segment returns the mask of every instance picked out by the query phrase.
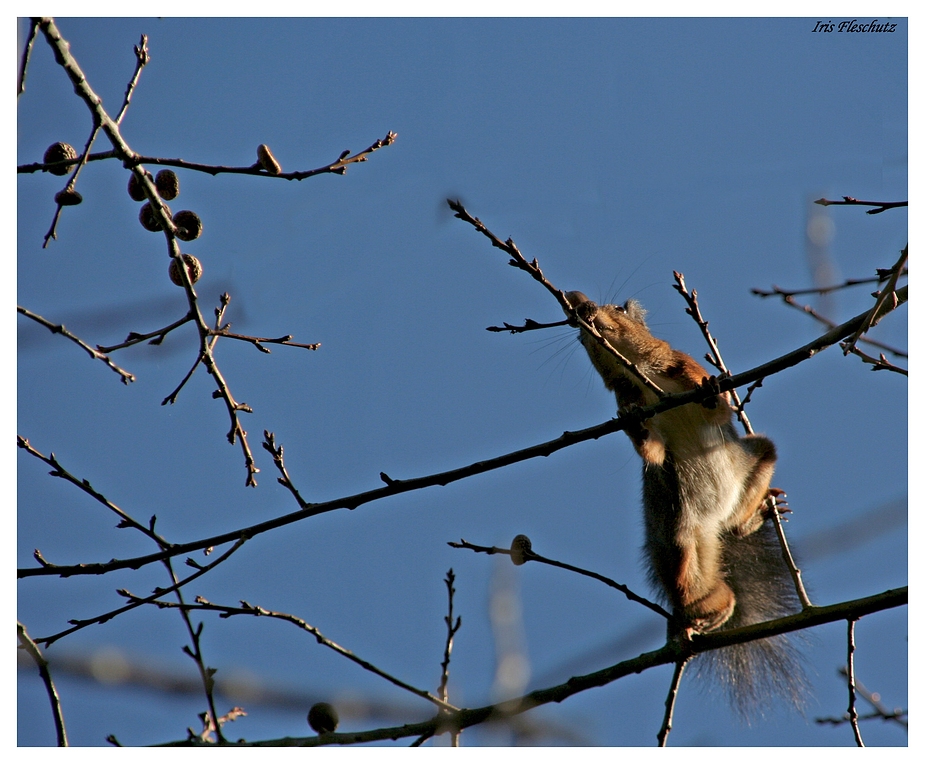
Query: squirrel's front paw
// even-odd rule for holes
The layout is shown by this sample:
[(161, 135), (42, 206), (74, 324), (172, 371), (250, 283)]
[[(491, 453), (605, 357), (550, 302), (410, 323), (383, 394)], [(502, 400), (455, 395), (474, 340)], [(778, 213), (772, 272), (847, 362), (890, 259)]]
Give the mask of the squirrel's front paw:
[[(769, 498), (773, 500), (774, 506), (776, 506), (778, 514), (782, 514), (791, 513), (788, 503), (786, 499), (787, 493), (783, 490), (778, 488), (770, 487), (768, 490)], [(765, 518), (770, 518), (773, 514), (771, 502), (769, 501), (764, 504), (763, 514)]]
[(630, 420), (625, 430), (627, 434), (638, 448), (649, 438), (649, 431), (643, 425), (642, 421), (633, 417), (642, 407), (634, 402), (625, 406), (618, 406), (617, 412), (618, 418), (629, 418)]

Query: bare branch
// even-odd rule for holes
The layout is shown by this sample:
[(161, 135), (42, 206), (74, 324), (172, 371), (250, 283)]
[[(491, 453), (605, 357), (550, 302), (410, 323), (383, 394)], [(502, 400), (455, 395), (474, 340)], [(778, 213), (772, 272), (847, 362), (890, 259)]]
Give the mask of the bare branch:
[[(390, 131), (385, 138), (377, 140), (366, 149), (353, 155), (343, 155), (333, 162), (314, 169), (271, 174), (262, 169), (259, 164), (243, 166), (212, 165), (190, 161), (178, 158), (166, 158), (137, 154), (129, 163), (122, 162), (126, 167), (133, 168), (139, 165), (151, 165), (177, 168), (201, 172), (214, 176), (221, 174), (237, 174), (269, 178), (300, 181), (307, 178), (325, 174), (345, 175), (348, 164), (367, 161), (370, 154), (382, 147), (390, 145), (397, 139), (397, 133)], [(17, 173), (26, 174), (44, 171), (53, 166), (74, 164), (79, 160), (47, 164), (39, 162), (17, 166)], [(89, 154), (86, 161), (99, 161), (122, 158), (117, 150)]]
[(18, 73), (17, 98), (23, 94), (25, 90), (25, 83), (28, 66), (37, 33), (39, 26), (39, 19), (32, 18), (20, 62), (19, 72)]
[[(119, 569), (141, 567), (168, 557), (236, 540), (243, 534), (251, 537), (323, 513), (340, 509), (351, 509), (387, 497), (436, 485), (445, 485), (466, 478), (540, 456), (546, 456), (580, 442), (599, 438), (637, 424), (667, 410), (691, 403), (699, 403), (717, 394), (761, 380), (804, 362), (854, 332), (866, 318), (869, 312), (864, 312), (802, 347), (743, 373), (717, 379), (715, 388), (699, 388), (682, 393), (668, 395), (652, 404), (595, 426), (577, 431), (567, 431), (558, 438), (466, 466), (418, 478), (401, 480), (390, 478), (386, 486), (350, 496), (304, 506), (298, 511), (245, 528), (197, 541), (174, 545), (170, 551), (122, 560), (112, 560), (106, 563), (86, 563), (77, 565), (18, 569), (17, 578), (46, 575), (99, 575)], [(897, 290), (898, 305), (904, 303), (908, 297), (907, 289)]]
[(170, 544), (162, 537), (153, 530), (156, 515), (151, 518), (150, 524), (146, 526), (136, 520), (93, 488), (87, 479), (80, 480), (62, 467), (53, 453), (46, 457), (32, 446), (27, 438), (17, 435), (17, 444), (19, 448), (24, 450), (52, 467), (51, 476), (61, 478), (74, 485), (89, 495), (109, 509), (121, 518), (118, 528), (133, 528), (141, 532), (156, 543), (163, 549), (169, 548)]
[(673, 617), (662, 607), (637, 594), (626, 586), (598, 573), (562, 562), (547, 558), (534, 552), (529, 538), (524, 535), (519, 535), (515, 538), (511, 549), (505, 549), (497, 547), (485, 547), (472, 544), (463, 539), (458, 542), (447, 542), (450, 547), (461, 549), (468, 549), (477, 553), (494, 554), (505, 554), (511, 557), (513, 564), (519, 565), (529, 561), (533, 561), (560, 568), (597, 580), (623, 593), (627, 599), (643, 605), (659, 615), (669, 620)]
[(662, 725), (657, 737), (659, 747), (666, 747), (668, 736), (672, 728), (673, 718), (673, 713), (677, 697), (680, 682), (689, 659), (681, 659), (675, 665), (675, 670), (673, 674), (672, 682), (665, 700), (665, 712)]
[(766, 500), (766, 505), (775, 528), (784, 561), (790, 573), (798, 597), (804, 610), (813, 607), (802, 580), (801, 571), (797, 566), (784, 532), (780, 514), (778, 496), (781, 492), (776, 489), (771, 489)]
[(22, 315), (33, 320), (49, 329), (54, 334), (60, 334), (80, 346), (93, 358), (101, 361), (118, 374), (119, 374), (124, 385), (135, 381), (136, 377), (115, 364), (101, 348), (94, 349), (78, 337), (66, 329), (63, 324), (56, 324), (41, 316), (32, 312), (21, 306), (17, 306), (17, 312)]
[[(856, 692), (876, 710), (868, 714), (858, 716), (859, 722), (874, 719), (880, 719), (886, 721), (893, 721), (908, 731), (907, 710), (900, 708), (889, 709), (881, 701), (879, 693), (871, 692), (860, 682), (855, 678), (854, 683)], [(836, 726), (850, 722), (847, 713), (838, 718), (818, 718), (814, 721), (818, 724), (829, 724)], [(848, 673), (847, 666), (839, 668), (839, 672), (847, 681)]]
[[(564, 312), (569, 316), (568, 323), (581, 328), (617, 359), (624, 367), (658, 397), (663, 397), (665, 392), (619, 351), (590, 324), (583, 320), (569, 303), (563, 290), (557, 288), (545, 277), (536, 259), (531, 262), (527, 261), (510, 237), (503, 242), (479, 220), (471, 215), (460, 202), (447, 199), (448, 206), (454, 211), (454, 216), (468, 223), (489, 239), (494, 247), (501, 249), (511, 256), (510, 265), (524, 271), (541, 284), (556, 298)], [(509, 328), (514, 333), (514, 326)], [(548, 324), (552, 326), (559, 324)]]
[[(721, 355), (718, 345), (709, 330), (709, 322), (702, 316), (697, 299), (697, 291), (688, 292), (683, 275), (677, 271), (672, 271), (676, 282), (674, 288), (679, 292), (688, 304), (686, 311), (695, 321), (699, 327), (707, 343), (711, 353), (706, 356), (708, 362), (712, 364), (721, 374), (731, 374)], [(755, 433), (744, 410), (744, 405), (737, 392), (733, 390), (731, 394), (737, 416), (748, 434)]]
[[(195, 605), (191, 604), (182, 606), (190, 610), (208, 610), (218, 612), (223, 619), (238, 615), (263, 616), (288, 622), (311, 634), (318, 642), (345, 657), (369, 671), (406, 690), (415, 694), (448, 711), (459, 711), (456, 707), (426, 691), (415, 687), (391, 675), (324, 636), (319, 630), (302, 619), (290, 614), (265, 609), (242, 600), (240, 607), (220, 605), (212, 603), (202, 597), (197, 597)], [(166, 609), (178, 607), (176, 603), (160, 601), (153, 603)]]
[(151, 339), (149, 344), (158, 345), (162, 343), (167, 334), (185, 324), (195, 319), (193, 313), (187, 313), (184, 317), (163, 328), (150, 333), (142, 334), (135, 332), (130, 332), (124, 342), (110, 346), (103, 346), (97, 345), (97, 350), (103, 353), (108, 353), (144, 342)]
[(889, 202), (867, 201), (862, 201), (849, 196), (845, 196), (839, 201), (828, 200), (823, 198), (814, 201), (815, 203), (823, 206), (838, 205), (847, 205), (875, 207), (876, 209), (867, 210), (867, 214), (871, 215), (880, 213), (890, 209), (908, 206), (908, 201)]
[(120, 589), (116, 592), (129, 601), (127, 605), (88, 619), (73, 619), (69, 621), (73, 627), (51, 635), (36, 640), (47, 647), (63, 637), (94, 624), (102, 624), (123, 613), (146, 604), (157, 603), (158, 598), (175, 591), (179, 591), (183, 587), (202, 576), (225, 561), (241, 547), (248, 540), (245, 536), (236, 541), (234, 545), (221, 555), (207, 565), (203, 566), (191, 559), (187, 560), (187, 564), (195, 568), (196, 572), (166, 588), (157, 588), (149, 597), (139, 597), (124, 589)]
[(856, 708), (856, 692), (854, 672), (854, 653), (856, 648), (855, 643), (854, 631), (855, 623), (855, 619), (848, 619), (847, 624), (847, 658), (846, 671), (849, 700), (847, 714), (851, 724), (857, 746), (864, 747), (863, 741), (858, 724), (858, 716)]
[[(208, 706), (208, 712), (200, 715), (203, 722), (203, 729), (199, 736), (202, 741), (211, 740), (211, 733), (215, 733), (218, 743), (226, 743), (221, 726), (228, 717), (220, 717), (217, 711), (214, 696), (214, 676), (217, 671), (206, 664), (202, 651), (201, 636), (204, 629), (204, 622), (194, 626), (189, 612), (190, 608), (184, 601), (181, 584), (173, 569), (172, 560), (168, 558), (163, 561), (173, 583), (171, 588), (175, 594), (181, 617), (193, 646), (184, 645), (182, 649), (195, 663), (199, 672)], [(244, 543), (245, 539), (241, 539), (239, 543), (225, 554), (226, 558)], [(215, 564), (206, 567), (213, 567), (221, 561), (216, 560)], [(200, 568), (200, 574), (205, 572), (205, 568)], [(236, 715), (232, 714), (230, 718), (235, 719)]]
[[(449, 667), (454, 638), (461, 627), (461, 617), (453, 618), (453, 604), (455, 575), (451, 567), (448, 572), (445, 581), (448, 594), (448, 612), (444, 619), (447, 629), (447, 634), (444, 649), (444, 656), (441, 665), (441, 678), (438, 690), (438, 696), (444, 703), (448, 702), (448, 687)], [(451, 747), (458, 747), (459, 739), (459, 730), (451, 730)]]
[[(689, 642), (673, 641), (658, 649), (583, 676), (575, 676), (556, 686), (532, 691), (521, 697), (498, 704), (471, 709), (462, 709), (450, 714), (439, 713), (425, 722), (352, 733), (330, 733), (322, 737), (292, 737), (241, 743), (245, 746), (301, 746), (310, 747), (333, 744), (342, 745), (432, 735), (449, 724), (461, 730), (487, 721), (521, 714), (547, 703), (559, 703), (574, 695), (596, 687), (605, 686), (625, 676), (641, 672), (659, 665), (675, 664), (693, 654), (850, 618), (855, 618), (908, 603), (908, 589), (904, 587), (860, 599), (820, 608), (768, 622), (728, 631), (696, 636)], [(170, 746), (195, 746), (195, 741), (185, 740), (166, 744)]]
[[(849, 346), (848, 343), (842, 343), (843, 347), (849, 352), (861, 358), (865, 363), (870, 364), (872, 371), (886, 370), (906, 376), (908, 376), (908, 370), (893, 364), (888, 361), (882, 352), (878, 359), (863, 352), (855, 346)], [(861, 342), (865, 339), (861, 337)]]
[(277, 480), (282, 485), (287, 488), (296, 500), (300, 507), (309, 507), (314, 505), (304, 500), (292, 481), (285, 466), (283, 457), (284, 449), (281, 445), (277, 447), (274, 434), (268, 431), (264, 431), (264, 441), (262, 447), (272, 455), (274, 463), (281, 475)]
[[(781, 291), (780, 294), (784, 303), (809, 315), (816, 320), (831, 329), (836, 326), (835, 322), (823, 316), (810, 306), (799, 303), (795, 300), (791, 294)], [(859, 341), (869, 345), (883, 349), (898, 357), (908, 358), (908, 352), (895, 348), (865, 335), (859, 338)]]
[(867, 315), (864, 321), (842, 347), (846, 356), (852, 350), (861, 336), (880, 321), (883, 316), (897, 307), (901, 302), (905, 301), (905, 297), (900, 301), (899, 293), (907, 294), (908, 286), (903, 287), (900, 291), (896, 289), (898, 279), (905, 268), (908, 258), (908, 244), (901, 252), (897, 263), (893, 266), (891, 275), (886, 286), (877, 293), (877, 298), (874, 306)]
[(570, 319), (548, 323), (541, 323), (529, 318), (525, 318), (525, 322), (523, 326), (515, 326), (505, 322), (502, 327), (494, 326), (486, 327), (487, 331), (496, 332), (508, 332), (514, 334), (541, 329), (570, 325)]
[(150, 60), (150, 57), (147, 45), (147, 35), (142, 34), (139, 45), (134, 47), (134, 51), (136, 58), (136, 67), (132, 77), (127, 86), (122, 105), (118, 114), (115, 119), (116, 124), (121, 124), (131, 100), (134, 90), (137, 85), (141, 72)]
[(257, 337), (232, 333), (225, 328), (213, 330), (209, 334), (218, 337), (223, 337), (250, 342), (258, 349), (265, 353), (272, 352), (267, 348), (263, 347), (262, 343), (283, 345), (311, 350), (316, 350), (321, 346), (321, 342), (308, 344), (292, 342), (292, 335), (286, 335), (276, 338)]
[[(808, 294), (815, 294), (822, 295), (859, 285), (876, 284), (887, 280), (891, 274), (891, 269), (878, 270), (878, 276), (860, 279), (847, 279), (839, 284), (823, 287), (812, 287), (800, 289), (785, 289), (773, 284), (771, 290), (764, 290), (755, 287), (750, 290), (752, 294), (764, 298), (776, 296), (787, 297)], [(907, 269), (900, 275), (907, 275)]]
[(48, 667), (48, 662), (44, 657), (36, 644), (29, 636), (24, 625), (18, 622), (17, 626), (20, 645), (32, 658), (37, 666), (48, 695), (56, 728), (57, 742), (58, 747), (67, 747), (68, 743), (66, 730), (60, 700)]

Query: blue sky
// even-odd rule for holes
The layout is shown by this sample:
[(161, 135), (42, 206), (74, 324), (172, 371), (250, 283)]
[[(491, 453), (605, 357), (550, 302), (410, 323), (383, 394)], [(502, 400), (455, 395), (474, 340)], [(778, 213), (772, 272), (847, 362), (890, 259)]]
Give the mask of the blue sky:
[[(113, 355), (138, 380), (130, 386), (68, 341), (19, 318), (17, 431), (136, 518), (157, 514), (160, 533), (182, 543), (295, 511), (259, 439), (264, 429), (274, 432), (302, 496), (318, 502), (379, 487), (381, 470), (397, 480), (455, 468), (606, 421), (616, 409), (569, 329), (513, 336), (486, 332), (488, 325), (560, 319), (555, 301), (444, 205), (450, 196), (540, 264), (553, 284), (605, 301), (640, 299), (656, 334), (699, 359), (706, 346), (671, 285), (673, 269), (685, 273), (733, 371), (743, 371), (799, 347), (823, 332), (809, 317), (749, 289), (814, 286), (806, 235), (810, 215), (822, 213), (830, 234), (823, 252), (833, 280), (865, 277), (894, 264), (908, 238), (906, 209), (869, 216), (860, 208), (811, 206), (818, 198), (907, 199), (907, 23), (897, 18), (895, 34), (816, 33), (811, 19), (58, 19), (74, 55), (111, 114), (117, 111), (134, 63), (132, 47), (146, 33), (151, 54), (121, 131), (140, 154), (225, 165), (250, 165), (258, 144), (267, 143), (286, 171), (321, 167), (394, 131), (399, 139), (346, 172), (296, 181), (180, 171), (181, 196), (170, 206), (199, 213), (205, 233), (186, 246), (205, 266), (197, 289), (205, 316), (229, 292), (228, 316), (237, 332), (323, 343), (317, 352), (275, 346), (269, 356), (229, 339), (218, 342), (217, 359), (233, 393), (255, 409), (244, 421), (261, 470), (258, 488), (245, 488), (242, 452), (226, 442), (227, 416), (202, 368), (170, 407), (160, 405), (195, 360), (196, 333), (184, 326), (158, 347), (138, 346)], [(535, 564), (517, 568), (445, 544), (456, 539), (504, 547), (521, 532), (545, 555), (600, 572), (649, 594), (640, 565), (639, 464), (620, 433), (486, 475), (319, 516), (258, 537), (187, 591), (227, 605), (240, 600), (299, 615), (333, 640), (411, 683), (435, 691), (443, 649), (446, 570), (456, 572), (455, 612), (463, 617), (451, 665), (450, 701), (471, 707), (491, 702), (497, 660), (488, 601), (504, 580), (519, 595), (530, 689), (556, 684), (660, 646), (658, 619), (593, 582)], [(802, 566), (815, 603), (829, 605), (907, 583), (907, 379), (868, 368), (835, 348), (766, 382), (749, 408), (753, 424), (776, 442), (780, 456), (774, 483), (790, 494), (790, 541), (811, 550)], [(96, 345), (165, 326), (186, 312), (184, 294), (168, 280), (164, 238), (141, 229), (118, 162), (92, 162), (78, 180), (84, 204), (64, 210), (56, 241), (41, 249), (63, 180), (46, 173), (18, 175), (18, 302)], [(336, 656), (287, 624), (204, 615), (206, 659), (221, 678), (251, 676), (319, 700), (361, 699), (409, 708), (403, 722), (427, 718), (431, 707)], [(850, 730), (812, 722), (845, 710), (843, 623), (816, 629), (805, 649), (814, 689), (805, 717), (772, 709), (764, 723), (741, 726), (719, 695), (692, 680), (682, 685), (672, 745), (852, 745)], [(149, 543), (24, 452), (18, 452), (18, 565), (33, 568), (32, 549), (62, 565), (153, 552)], [(109, 732), (132, 746), (179, 739), (205, 707), (203, 698), (97, 685), (62, 673), (57, 680), (73, 744), (101, 745)], [(653, 745), (671, 672), (663, 668), (539, 710), (529, 718), (567, 731), (540, 744)], [(121, 605), (117, 587), (143, 594), (166, 582), (164, 570), (153, 567), (98, 577), (28, 578), (18, 584), (18, 615), (35, 637)], [(53, 644), (49, 658), (113, 655), (194, 678), (177, 613), (143, 608)], [(55, 140), (84, 145), (90, 115), (39, 38), (18, 107), (18, 164), (35, 162)], [(890, 707), (907, 705), (907, 620), (904, 608), (867, 617), (858, 624), (858, 678)], [(309, 734), (304, 713), (221, 696), (219, 707), (246, 706), (227, 734), (252, 739)], [(53, 745), (55, 733), (41, 683), (32, 669), (19, 676), (18, 744)], [(873, 305), (869, 285), (810, 302), (840, 322)], [(905, 308), (885, 318), (873, 335), (891, 345), (907, 347)], [(862, 729), (871, 745), (907, 745), (899, 727), (873, 721)], [(508, 744), (511, 736), (487, 729), (464, 732), (462, 744)], [(865, 528), (827, 554), (819, 544), (853, 521)], [(343, 730), (385, 725), (381, 716), (345, 717)]]

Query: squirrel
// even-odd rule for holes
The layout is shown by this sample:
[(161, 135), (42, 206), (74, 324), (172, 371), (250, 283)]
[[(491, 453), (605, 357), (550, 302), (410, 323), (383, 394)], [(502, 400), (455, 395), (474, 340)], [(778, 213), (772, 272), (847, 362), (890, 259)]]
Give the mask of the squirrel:
[[(757, 623), (800, 611), (798, 599), (765, 509), (770, 486), (777, 456), (773, 442), (762, 435), (739, 436), (732, 422), (733, 409), (727, 392), (701, 403), (688, 404), (660, 413), (627, 432), (643, 463), (644, 548), (651, 582), (674, 615), (669, 633), (705, 633)], [(598, 305), (574, 290), (564, 296), (576, 315), (593, 328), (620, 354), (667, 394), (701, 388), (711, 377), (697, 361), (650, 334), (642, 305), (632, 298), (623, 305)], [(697, 660), (731, 690), (735, 704), (745, 717), (769, 694), (783, 694), (800, 707), (804, 683), (798, 657), (784, 635), (703, 653)], [(578, 337), (607, 388), (615, 393), (620, 413), (657, 402), (657, 395), (583, 327)]]

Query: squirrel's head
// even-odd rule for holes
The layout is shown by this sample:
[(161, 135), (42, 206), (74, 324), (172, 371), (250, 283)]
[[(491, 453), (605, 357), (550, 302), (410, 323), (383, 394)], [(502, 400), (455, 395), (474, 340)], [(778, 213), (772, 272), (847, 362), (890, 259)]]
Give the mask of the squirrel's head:
[(581, 319), (590, 324), (596, 322), (603, 325), (596, 327), (601, 331), (606, 327), (613, 329), (617, 326), (629, 324), (649, 331), (645, 320), (646, 311), (639, 302), (634, 299), (627, 300), (623, 305), (609, 304), (599, 306), (580, 291), (572, 291), (565, 294), (567, 301)]

